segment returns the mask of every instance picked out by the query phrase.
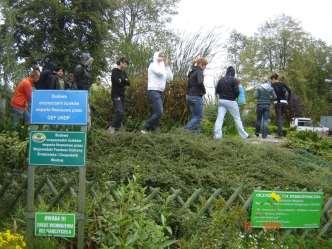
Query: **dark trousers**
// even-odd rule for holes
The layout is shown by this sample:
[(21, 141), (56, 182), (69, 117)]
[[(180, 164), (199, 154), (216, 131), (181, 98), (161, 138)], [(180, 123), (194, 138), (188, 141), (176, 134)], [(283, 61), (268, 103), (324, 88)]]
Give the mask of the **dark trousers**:
[(192, 96), (188, 95), (186, 96), (187, 102), (187, 104), (189, 108), (191, 116), (191, 118), (186, 125), (185, 128), (191, 131), (200, 131), (200, 126), (202, 118), (203, 108), (203, 97), (201, 96)]
[(257, 105), (256, 114), (256, 130), (255, 132), (258, 136), (258, 134), (262, 133), (262, 137), (265, 138), (268, 136), (269, 130), (268, 132), (269, 115), (270, 109), (270, 105)]
[(112, 97), (113, 104), (114, 108), (115, 111), (112, 119), (111, 126), (116, 129), (118, 129), (120, 128), (124, 118), (124, 98), (122, 97)]
[(150, 105), (152, 110), (151, 114), (149, 118), (146, 122), (144, 128), (149, 131), (152, 131), (156, 129), (159, 125), (159, 123), (163, 113), (163, 103), (164, 95), (162, 91), (149, 90), (148, 93), (148, 97)]
[(283, 133), (284, 117), (286, 113), (287, 109), (287, 104), (283, 103), (277, 103), (276, 105), (275, 103), (276, 119), (277, 127), (278, 127), (277, 131), (277, 135), (281, 137), (281, 136), (285, 135)]

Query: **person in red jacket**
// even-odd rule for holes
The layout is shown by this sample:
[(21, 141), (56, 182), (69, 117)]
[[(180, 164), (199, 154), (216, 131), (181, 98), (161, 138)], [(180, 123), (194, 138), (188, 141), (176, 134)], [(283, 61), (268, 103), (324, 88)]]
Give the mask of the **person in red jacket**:
[(25, 125), (26, 123), (27, 125), (30, 121), (30, 104), (31, 100), (32, 90), (35, 84), (39, 79), (40, 75), (40, 73), (39, 69), (34, 69), (30, 75), (26, 78), (20, 81), (16, 88), (14, 93), (11, 99), (12, 114), (12, 118), (13, 126), (15, 127), (24, 120)]

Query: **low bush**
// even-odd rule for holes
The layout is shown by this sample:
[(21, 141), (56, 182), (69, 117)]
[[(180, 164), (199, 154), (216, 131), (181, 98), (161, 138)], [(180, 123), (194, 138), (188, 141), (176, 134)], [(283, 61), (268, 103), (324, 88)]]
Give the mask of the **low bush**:
[(322, 136), (317, 133), (308, 131), (304, 131), (296, 132), (298, 131), (294, 131), (289, 133), (288, 138), (288, 147), (292, 148), (293, 149), (304, 150), (311, 153), (315, 155), (317, 155), (331, 162), (332, 162), (332, 139), (327, 137)]

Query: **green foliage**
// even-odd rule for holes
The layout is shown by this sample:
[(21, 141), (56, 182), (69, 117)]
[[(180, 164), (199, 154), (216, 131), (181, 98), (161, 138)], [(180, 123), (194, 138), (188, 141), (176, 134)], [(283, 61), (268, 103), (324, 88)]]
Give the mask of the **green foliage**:
[(36, 238), (33, 244), (33, 249), (63, 249), (66, 247), (61, 247), (58, 242), (54, 239), (40, 238), (37, 239)]
[[(77, 63), (77, 56), (82, 52), (89, 51), (94, 58), (94, 73), (97, 75), (106, 68), (105, 51), (105, 43), (112, 18), (112, 14), (115, 7), (112, 1), (105, 0), (95, 1), (90, 0), (78, 1), (57, 1), (53, 0), (48, 2), (27, 0), (29, 1), (2, 1), (7, 10), (4, 12), (5, 24), (1, 26), (1, 34), (4, 36), (9, 33), (14, 35), (13, 39), (5, 44), (4, 51), (12, 51), (11, 55), (16, 63), (18, 59), (25, 59), (25, 67), (28, 68), (39, 62), (47, 56), (51, 58), (57, 63), (69, 70), (73, 69)], [(3, 65), (5, 69), (10, 66), (7, 61), (3, 61)]]
[(101, 130), (92, 131), (89, 135), (89, 158), (88, 175), (91, 180), (99, 180), (104, 179), (120, 182), (135, 174), (140, 176), (138, 181), (144, 186), (158, 187), (165, 191), (169, 191), (171, 187), (182, 191), (185, 196), (192, 194), (196, 188), (202, 188), (209, 192), (214, 188), (223, 187), (223, 194), (227, 196), (230, 192), (232, 186), (237, 186), (241, 183), (245, 184), (248, 191), (258, 186), (268, 189), (285, 189), (300, 190), (304, 188), (311, 190), (323, 189), (328, 193), (332, 193), (329, 177), (332, 175), (331, 168), (324, 167), (322, 162), (308, 160), (302, 155), (293, 153), (284, 148), (280, 148), (273, 145), (253, 145), (239, 139), (230, 138), (219, 141), (215, 141), (203, 135), (196, 135), (188, 134), (180, 130), (173, 129), (171, 133), (144, 135), (123, 132), (112, 136)]
[(220, 249), (218, 248), (236, 249), (240, 248), (241, 243), (242, 239), (239, 235), (241, 234), (241, 229), (244, 223), (245, 219), (245, 215), (243, 211), (239, 208), (233, 208), (227, 212), (223, 209), (225, 204), (224, 201), (219, 201), (216, 205), (211, 217), (207, 222), (203, 223), (202, 222), (198, 225), (192, 226), (192, 230), (188, 233), (189, 237), (188, 239), (183, 239), (181, 242), (181, 248), (186, 249)]
[(162, 50), (171, 56), (175, 41), (177, 38), (171, 31), (166, 28), (168, 23), (171, 21), (171, 17), (176, 14), (176, 5), (179, 0), (167, 0), (163, 1), (149, 0), (126, 0), (117, 2), (117, 7), (114, 13), (114, 26), (111, 33), (111, 41), (107, 55), (109, 57), (114, 61), (115, 61), (117, 57), (124, 56), (130, 59), (131, 64), (128, 70), (129, 73), (136, 76), (141, 75), (146, 72), (149, 62), (151, 59), (154, 52)]
[(145, 189), (140, 186), (136, 183), (134, 177), (134, 181), (129, 181), (128, 185), (120, 187), (114, 194), (117, 198), (113, 201), (109, 201), (105, 203), (99, 203), (101, 210), (97, 221), (92, 221), (99, 224), (98, 229), (92, 236), (97, 244), (103, 249), (138, 249), (142, 248), (151, 249), (162, 249), (167, 248), (175, 242), (168, 239), (164, 232), (164, 227), (158, 224), (152, 219), (151, 214), (152, 203), (146, 199)]
[(93, 84), (90, 90), (90, 94), (89, 99), (91, 112), (92, 122), (92, 126), (95, 127), (107, 128), (108, 127), (113, 107), (112, 101), (109, 89), (106, 88), (100, 85), (94, 84)]
[[(147, 95), (147, 78), (145, 75), (137, 77), (131, 80), (131, 84), (127, 91), (125, 101), (125, 115), (126, 115), (124, 123), (125, 128), (129, 131), (138, 130), (142, 128), (144, 122), (150, 114), (150, 107)], [(187, 107), (185, 99), (187, 82), (175, 80), (168, 84), (165, 90), (164, 109), (164, 113), (161, 122), (161, 129), (166, 130), (170, 130), (173, 126), (182, 125), (186, 122), (188, 115)], [(102, 128), (106, 128), (113, 114), (113, 106), (109, 90), (101, 86), (94, 86), (91, 91), (91, 96), (90, 100), (92, 112), (92, 122), (94, 127)]]
[(23, 169), (26, 165), (26, 158), (27, 142), (25, 141), (21, 141), (17, 133), (13, 132), (15, 133), (0, 133), (0, 159), (1, 157), (0, 164), (0, 176), (3, 176), (4, 173), (10, 171)]
[[(235, 205), (224, 213), (224, 201), (217, 201), (202, 217), (196, 214), (205, 206), (207, 199), (216, 188), (222, 188), (221, 196), (226, 198), (233, 193), (232, 187), (237, 186), (241, 183), (245, 185), (243, 196), (248, 196), (254, 188), (289, 190), (296, 191), (305, 188), (309, 191), (323, 190), (328, 197), (332, 192), (330, 181), (332, 174), (332, 167), (325, 167), (331, 164), (321, 159), (317, 160), (273, 145), (254, 145), (238, 139), (225, 139), (221, 141), (215, 141), (203, 135), (188, 134), (180, 130), (173, 129), (171, 133), (142, 135), (143, 134), (121, 132), (115, 135), (110, 135), (103, 130), (90, 130), (89, 135), (87, 179), (94, 184), (94, 194), (89, 190), (87, 205), (88, 222), (86, 228), (88, 234), (86, 243), (88, 249), (103, 248), (166, 248), (176, 240), (179, 248), (232, 248), (236, 249), (269, 248), (273, 249), (286, 248), (293, 249), (301, 246), (306, 249), (321, 248), (328, 248), (332, 242), (310, 238), (302, 241), (297, 234), (284, 240), (280, 233), (244, 233), (242, 226), (248, 215)], [(18, 155), (20, 140), (12, 134), (0, 134), (1, 156), (3, 162)], [(203, 192), (198, 201), (191, 205), (190, 209), (181, 209), (177, 203), (167, 201), (171, 188), (180, 190), (181, 197), (185, 200), (198, 188), (202, 188)], [(1, 225), (12, 224), (12, 219), (16, 219), (20, 227), (25, 227), (24, 208), (18, 206), (10, 216), (1, 217)], [(71, 174), (60, 169), (43, 169), (41, 177), (48, 175), (54, 176), (56, 187), (63, 185), (61, 176)], [(67, 211), (75, 209), (75, 200), (67, 195), (59, 207), (52, 207), (53, 211)], [(160, 189), (161, 198), (147, 199), (148, 187), (156, 187)], [(51, 197), (44, 198), (37, 210), (48, 210)], [(1, 168), (4, 174), (13, 168), (6, 162)], [(41, 248), (47, 243), (57, 245), (55, 241), (42, 241)], [(57, 247), (62, 248), (71, 248), (64, 242)], [(138, 177), (136, 181), (128, 181), (134, 175)], [(298, 135), (304, 139), (308, 135)], [(5, 176), (0, 174), (1, 182)], [(312, 140), (319, 139), (313, 136)], [(73, 170), (72, 176), (76, 175)]]
[(321, 136), (318, 133), (307, 131), (294, 132), (296, 131), (289, 133), (288, 140), (288, 145), (290, 148), (297, 149), (305, 150), (306, 151), (322, 157), (323, 158), (332, 162), (332, 141), (330, 138)]
[(291, 115), (307, 115), (318, 121), (321, 115), (327, 114), (330, 106), (327, 104), (329, 99), (329, 87), (325, 79), (329, 77), (332, 73), (331, 58), (332, 58), (331, 47), (322, 41), (316, 40), (309, 34), (304, 32), (300, 24), (290, 17), (283, 15), (267, 22), (259, 28), (257, 34), (252, 37), (248, 37), (236, 31), (232, 32), (227, 46), (229, 61), (233, 63), (238, 70), (238, 73), (243, 82), (267, 81), (272, 72), (276, 72), (283, 76), (281, 80), (289, 85), (292, 91), (293, 95), (291, 102)]

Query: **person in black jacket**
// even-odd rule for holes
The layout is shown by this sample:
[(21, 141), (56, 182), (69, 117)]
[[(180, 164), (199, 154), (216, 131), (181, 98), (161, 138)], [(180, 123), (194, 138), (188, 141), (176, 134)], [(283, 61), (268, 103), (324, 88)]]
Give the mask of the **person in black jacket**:
[(219, 97), (218, 115), (215, 123), (214, 134), (215, 139), (222, 139), (222, 128), (225, 115), (228, 110), (233, 117), (236, 124), (236, 126), (240, 136), (245, 139), (249, 136), (244, 129), (243, 126), (240, 115), (238, 103), (236, 101), (239, 95), (239, 81), (235, 77), (235, 71), (233, 67), (228, 67), (225, 77), (222, 77), (218, 82), (216, 89), (216, 93)]
[(122, 57), (117, 62), (117, 67), (115, 67), (112, 71), (111, 77), (112, 85), (111, 95), (115, 111), (111, 124), (111, 125), (108, 129), (108, 131), (112, 134), (121, 127), (122, 122), (124, 117), (124, 107), (125, 89), (130, 83), (127, 75), (125, 71), (127, 68), (129, 64), (128, 60), (126, 58)]
[(74, 82), (77, 87), (78, 90), (89, 90), (93, 82), (92, 73), (92, 65), (94, 60), (91, 56), (90, 53), (82, 53), (81, 57), (81, 61), (75, 68), (73, 74), (74, 72)]
[(59, 82), (63, 77), (64, 73), (64, 68), (60, 66), (56, 66), (50, 59), (46, 59), (43, 68), (43, 70), (38, 81), (34, 87), (38, 90), (57, 90), (62, 89)]
[(186, 125), (185, 129), (192, 131), (199, 132), (200, 128), (200, 124), (202, 119), (203, 107), (203, 97), (206, 92), (204, 84), (204, 75), (203, 73), (208, 63), (205, 58), (200, 58), (195, 61), (191, 70), (188, 75), (188, 86), (186, 98), (189, 109), (191, 114), (191, 118)]
[(277, 98), (278, 99), (274, 102), (275, 106), (276, 118), (277, 128), (278, 126), (277, 134), (277, 138), (279, 138), (283, 136), (283, 132), (284, 116), (286, 113), (289, 101), (291, 97), (291, 91), (287, 85), (282, 82), (279, 81), (279, 77), (277, 73), (273, 73), (275, 74), (272, 74), (271, 79), (272, 86), (276, 94)]

